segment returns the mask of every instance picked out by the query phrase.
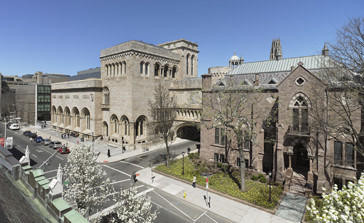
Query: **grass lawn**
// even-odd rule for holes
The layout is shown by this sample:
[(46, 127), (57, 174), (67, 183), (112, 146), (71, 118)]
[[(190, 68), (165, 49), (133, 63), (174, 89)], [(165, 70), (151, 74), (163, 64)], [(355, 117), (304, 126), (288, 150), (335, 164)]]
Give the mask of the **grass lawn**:
[[(268, 202), (269, 192), (268, 186), (269, 185), (248, 179), (245, 180), (246, 192), (241, 192), (239, 188), (235, 182), (226, 174), (222, 171), (218, 171), (218, 172), (209, 177), (209, 188), (213, 189), (220, 192), (227, 194), (231, 196), (268, 209), (274, 209), (278, 203), (283, 190), (282, 186), (272, 186), (272, 202)], [(193, 162), (189, 157), (185, 157), (184, 162), (185, 170), (182, 176), (182, 159), (170, 162), (168, 169), (165, 165), (159, 165), (156, 169), (169, 175), (172, 175), (179, 178), (192, 182), (193, 176), (196, 176), (196, 183), (202, 186), (205, 186), (205, 177), (201, 176), (201, 173), (207, 172), (207, 166), (202, 164), (203, 165), (198, 165)], [(233, 174), (239, 181), (239, 172), (237, 171)]]

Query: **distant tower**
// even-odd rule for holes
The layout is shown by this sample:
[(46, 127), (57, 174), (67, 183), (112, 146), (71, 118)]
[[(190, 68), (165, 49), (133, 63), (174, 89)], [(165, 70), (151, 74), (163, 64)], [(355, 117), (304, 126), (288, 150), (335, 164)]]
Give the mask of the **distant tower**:
[(323, 49), (322, 50), (322, 55), (324, 56), (328, 56), (329, 54), (329, 50), (325, 42)]
[(280, 41), (280, 39), (275, 39), (272, 41), (272, 45), (270, 53), (270, 60), (280, 60), (282, 57), (282, 51)]
[(229, 66), (232, 70), (233, 69), (239, 65), (241, 65), (244, 61), (243, 57), (241, 57), (239, 58), (234, 52), (234, 55), (230, 58), (229, 62)]

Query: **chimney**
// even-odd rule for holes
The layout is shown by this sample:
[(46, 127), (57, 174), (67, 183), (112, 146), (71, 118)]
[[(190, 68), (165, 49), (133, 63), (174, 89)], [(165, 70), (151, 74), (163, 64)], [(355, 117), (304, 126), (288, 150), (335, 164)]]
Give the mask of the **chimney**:
[(259, 86), (259, 74), (255, 74), (255, 79), (254, 84), (255, 86)]

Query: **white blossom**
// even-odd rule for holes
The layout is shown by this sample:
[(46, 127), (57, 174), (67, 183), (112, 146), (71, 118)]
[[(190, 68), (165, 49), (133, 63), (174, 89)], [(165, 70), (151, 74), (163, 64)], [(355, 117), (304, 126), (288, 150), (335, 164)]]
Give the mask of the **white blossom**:
[(102, 207), (104, 203), (114, 198), (110, 195), (114, 191), (110, 184), (110, 180), (105, 177), (106, 174), (102, 167), (97, 164), (95, 154), (89, 147), (82, 145), (73, 148), (71, 153), (68, 155), (67, 162), (63, 170), (64, 174), (64, 180), (65, 188), (63, 196), (65, 200), (74, 205), (77, 210), (84, 215), (97, 210)]
[(323, 203), (321, 208), (318, 208), (317, 205), (312, 198), (309, 203), (306, 208), (307, 208), (308, 213), (314, 222), (324, 222), (345, 223), (349, 222), (354, 223), (360, 223), (364, 222), (364, 173), (362, 173), (361, 177), (356, 185), (349, 181), (348, 187), (344, 186), (342, 190), (338, 190), (337, 185), (334, 185), (333, 190), (329, 193), (323, 193), (322, 198)]

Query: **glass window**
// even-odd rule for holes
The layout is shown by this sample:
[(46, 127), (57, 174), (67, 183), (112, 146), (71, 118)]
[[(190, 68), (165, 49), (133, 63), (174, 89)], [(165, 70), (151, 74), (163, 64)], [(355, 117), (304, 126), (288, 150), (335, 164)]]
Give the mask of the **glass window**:
[(295, 108), (293, 110), (293, 130), (295, 131), (299, 131), (299, 110)]
[(219, 144), (219, 128), (215, 128), (215, 144)]
[(341, 165), (342, 163), (342, 142), (336, 141), (334, 143), (334, 164), (336, 164)]
[(345, 149), (346, 163), (344, 163), (348, 166), (354, 166), (354, 148), (352, 143), (345, 143), (345, 145), (346, 151)]
[(220, 154), (220, 161), (221, 163), (225, 163), (225, 158), (224, 154)]
[(308, 132), (308, 110), (306, 109), (302, 109), (301, 112), (302, 112), (301, 123), (302, 124), (301, 129), (302, 132)]
[(236, 165), (240, 167), (241, 165), (240, 159), (241, 158), (237, 157), (237, 164)]
[(221, 128), (220, 131), (221, 129), (221, 138), (220, 143), (221, 145), (225, 145), (225, 129)]
[(214, 161), (217, 162), (219, 161), (219, 154), (218, 153), (214, 153)]

